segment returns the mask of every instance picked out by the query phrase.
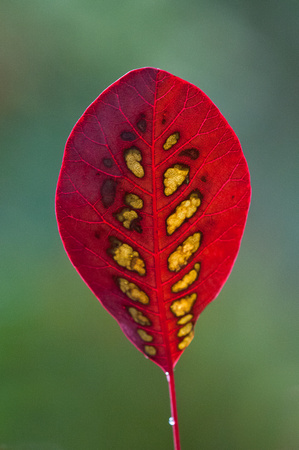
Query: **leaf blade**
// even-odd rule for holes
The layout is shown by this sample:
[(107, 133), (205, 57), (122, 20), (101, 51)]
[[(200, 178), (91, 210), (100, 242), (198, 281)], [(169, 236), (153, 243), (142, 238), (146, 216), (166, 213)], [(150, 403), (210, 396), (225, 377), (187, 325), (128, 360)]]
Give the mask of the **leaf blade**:
[[(250, 202), (250, 184), (248, 168), (237, 137), (217, 108), (203, 92), (189, 83), (161, 70), (146, 68), (130, 72), (109, 87), (90, 105), (74, 128), (67, 142), (57, 189), (56, 210), (60, 233), (66, 250), (74, 266), (109, 313), (113, 315), (130, 341), (165, 371), (170, 371), (193, 338), (193, 326), (201, 312), (217, 295), (229, 275), (238, 252)], [(178, 285), (186, 287), (176, 292), (173, 287)]]

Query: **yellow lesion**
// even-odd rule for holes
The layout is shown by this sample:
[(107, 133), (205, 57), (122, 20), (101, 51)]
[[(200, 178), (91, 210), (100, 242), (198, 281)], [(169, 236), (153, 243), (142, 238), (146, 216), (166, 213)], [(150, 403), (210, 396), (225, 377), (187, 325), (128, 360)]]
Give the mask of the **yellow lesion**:
[(125, 196), (125, 202), (126, 204), (134, 209), (142, 209), (143, 207), (143, 201), (138, 195), (131, 193), (127, 193)]
[(153, 336), (145, 331), (146, 330), (140, 329), (138, 329), (137, 332), (142, 340), (146, 342), (152, 342), (153, 340)]
[(172, 167), (170, 167), (165, 171), (164, 176), (164, 192), (166, 196), (169, 196), (176, 192), (177, 190), (182, 184), (185, 180), (188, 180), (189, 169), (190, 168), (181, 164), (177, 164)]
[(179, 319), (177, 322), (178, 325), (184, 325), (193, 319), (193, 314), (186, 314), (186, 315)]
[(200, 232), (197, 232), (191, 235), (180, 245), (177, 248), (168, 258), (168, 267), (170, 271), (177, 272), (183, 268), (188, 262), (189, 258), (198, 250), (200, 244), (201, 234)]
[(114, 260), (121, 266), (126, 268), (131, 271), (135, 271), (142, 276), (146, 273), (144, 261), (141, 259), (139, 253), (136, 251), (129, 245), (114, 238), (112, 242), (113, 242), (113, 247), (111, 251)]
[(145, 316), (142, 312), (137, 309), (133, 307), (129, 307), (128, 309), (129, 313), (135, 322), (143, 326), (150, 326), (151, 324), (151, 323), (147, 316)]
[(170, 308), (173, 314), (177, 317), (181, 317), (190, 312), (193, 306), (193, 305), (197, 298), (197, 293), (193, 293), (191, 294), (174, 301), (170, 306)]
[(165, 150), (168, 150), (174, 145), (177, 143), (180, 137), (180, 136), (179, 132), (174, 132), (176, 133), (171, 134), (166, 140), (163, 146), (164, 151)]
[(119, 286), (122, 292), (128, 296), (131, 300), (139, 302), (143, 304), (148, 304), (149, 302), (149, 298), (145, 292), (140, 289), (137, 285), (131, 282), (124, 278), (119, 278), (118, 280)]
[(178, 344), (178, 348), (179, 350), (183, 350), (190, 344), (194, 337), (194, 330), (193, 330), (186, 336), (185, 336), (183, 340)]
[(193, 269), (183, 276), (183, 278), (174, 284), (171, 288), (172, 292), (176, 293), (186, 289), (198, 278), (198, 273), (200, 269), (200, 264), (196, 262)]
[(130, 229), (133, 221), (139, 218), (138, 214), (133, 210), (128, 209), (130, 208), (122, 208), (122, 210), (115, 214), (115, 217), (122, 223), (125, 228)]
[(193, 324), (189, 322), (190, 323), (188, 323), (180, 328), (177, 334), (178, 337), (183, 337), (189, 334), (193, 328)]
[(150, 356), (155, 356), (157, 352), (156, 348), (153, 346), (145, 345), (144, 348), (145, 353)]
[(142, 161), (142, 156), (140, 151), (135, 147), (131, 147), (130, 149), (126, 150), (124, 155), (126, 164), (128, 168), (136, 177), (141, 178), (144, 176), (144, 169), (142, 165), (141, 166), (140, 161)]
[(176, 207), (175, 212), (168, 217), (166, 221), (168, 235), (173, 234), (183, 223), (187, 219), (191, 218), (196, 212), (201, 203), (200, 199), (197, 192), (194, 192), (189, 195), (189, 198), (183, 201)]

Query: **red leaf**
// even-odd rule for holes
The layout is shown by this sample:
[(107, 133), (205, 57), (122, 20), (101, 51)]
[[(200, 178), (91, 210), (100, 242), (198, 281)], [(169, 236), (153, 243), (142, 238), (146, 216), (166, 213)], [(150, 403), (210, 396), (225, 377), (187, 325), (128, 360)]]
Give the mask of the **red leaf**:
[(193, 327), (201, 312), (216, 296), (229, 275), (238, 252), (249, 206), (250, 196), (249, 172), (237, 137), (217, 108), (199, 88), (162, 70), (147, 68), (131, 71), (106, 89), (89, 107), (75, 126), (67, 142), (57, 189), (56, 208), (59, 230), (66, 250), (76, 269), (106, 309), (118, 322), (124, 333), (139, 350), (149, 357), (165, 371), (170, 371), (193, 338)]

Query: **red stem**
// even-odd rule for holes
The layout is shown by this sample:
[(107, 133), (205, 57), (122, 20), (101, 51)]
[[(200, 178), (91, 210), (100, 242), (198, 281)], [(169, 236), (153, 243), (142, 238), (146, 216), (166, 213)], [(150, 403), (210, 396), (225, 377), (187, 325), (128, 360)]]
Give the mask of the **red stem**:
[(170, 423), (174, 425), (172, 425), (173, 430), (174, 450), (181, 450), (179, 432), (178, 417), (177, 413), (176, 394), (175, 386), (174, 373), (173, 369), (170, 370), (172, 371), (166, 373), (169, 389), (170, 402), (171, 410), (171, 416)]

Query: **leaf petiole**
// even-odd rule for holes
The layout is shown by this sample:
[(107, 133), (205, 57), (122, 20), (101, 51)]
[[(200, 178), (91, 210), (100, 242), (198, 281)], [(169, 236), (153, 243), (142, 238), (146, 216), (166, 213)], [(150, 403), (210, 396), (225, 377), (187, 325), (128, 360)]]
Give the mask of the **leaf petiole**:
[(170, 372), (165, 372), (166, 377), (167, 379), (169, 390), (170, 403), (171, 411), (171, 416), (169, 420), (169, 422), (173, 429), (174, 450), (179, 450), (181, 449), (180, 442), (179, 429), (177, 409), (175, 384), (174, 373), (173, 369), (171, 368)]

